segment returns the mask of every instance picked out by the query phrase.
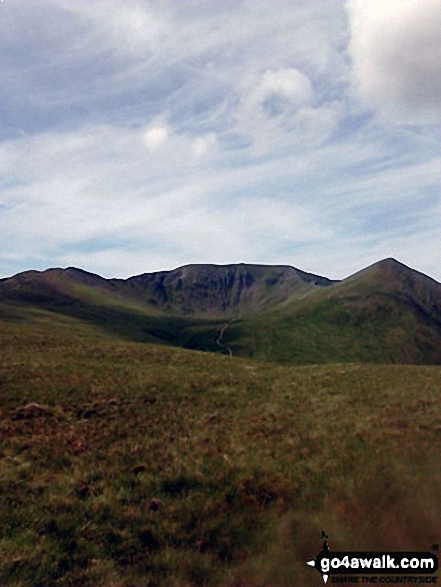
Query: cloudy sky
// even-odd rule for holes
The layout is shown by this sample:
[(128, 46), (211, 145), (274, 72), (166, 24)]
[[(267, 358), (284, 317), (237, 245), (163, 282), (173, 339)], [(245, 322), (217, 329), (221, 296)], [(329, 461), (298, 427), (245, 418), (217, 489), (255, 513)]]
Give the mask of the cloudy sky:
[(435, 0), (245, 0), (0, 0), (0, 276), (7, 276), (26, 269), (75, 266), (109, 277), (121, 277), (194, 263), (254, 263), (287, 264), (338, 279), (385, 257), (393, 257), (441, 281), (440, 131), (441, 111), (441, 2)]

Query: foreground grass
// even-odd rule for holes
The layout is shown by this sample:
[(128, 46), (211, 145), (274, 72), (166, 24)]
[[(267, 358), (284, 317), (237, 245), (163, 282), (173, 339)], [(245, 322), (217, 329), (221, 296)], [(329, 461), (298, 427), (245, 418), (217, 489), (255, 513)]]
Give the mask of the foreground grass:
[[(91, 332), (69, 332), (69, 324), (58, 330), (12, 323), (3, 323), (0, 338), (0, 585), (27, 587), (76, 586), (113, 587), (221, 585), (317, 585), (318, 577), (304, 563), (319, 550), (321, 528), (329, 531), (331, 549), (426, 550), (440, 539), (441, 515), (441, 410), (438, 367), (345, 364), (297, 367), (252, 362), (196, 352), (94, 338)], [(39, 406), (20, 409), (32, 402)]]

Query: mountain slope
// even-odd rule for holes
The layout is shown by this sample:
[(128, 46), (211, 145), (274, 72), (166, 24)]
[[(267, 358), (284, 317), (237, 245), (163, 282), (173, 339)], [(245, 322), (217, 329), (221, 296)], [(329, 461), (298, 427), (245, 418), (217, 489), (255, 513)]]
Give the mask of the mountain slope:
[(183, 316), (192, 315), (214, 318), (240, 316), (271, 308), (300, 298), (316, 290), (336, 283), (326, 278), (307, 273), (289, 266), (239, 265), (189, 265), (173, 270), (140, 275), (125, 279), (105, 279), (97, 275), (76, 268), (60, 269), (49, 269), (43, 272), (29, 271), (0, 281), (0, 294), (4, 300), (21, 301), (27, 303), (58, 303), (63, 299), (80, 299), (84, 301), (100, 301), (105, 304), (135, 307)]
[(141, 342), (156, 342), (206, 351), (229, 352), (239, 356), (294, 363), (350, 361), (441, 364), (441, 285), (434, 280), (392, 259), (385, 259), (339, 282), (303, 272), (289, 266), (237, 265), (190, 265), (171, 271), (140, 275), (126, 279), (106, 279), (78, 269), (52, 269), (42, 272), (29, 271), (0, 281), (0, 319), (29, 318), (31, 312), (45, 312), (52, 323), (55, 317), (68, 317), (80, 327), (84, 324), (115, 337)]
[(277, 305), (284, 304), (309, 294), (317, 289), (331, 285), (332, 281), (326, 278), (307, 273), (290, 266), (271, 266), (238, 264), (221, 266), (215, 265), (188, 265), (172, 271), (140, 275), (126, 280), (131, 295), (164, 310), (181, 314), (205, 315), (210, 317), (241, 316), (269, 309)]
[(238, 353), (244, 356), (290, 362), (352, 361), (441, 364), (441, 285), (434, 280), (392, 259), (386, 259), (363, 270), (323, 291), (317, 292), (279, 311), (256, 316), (252, 320), (232, 326), (230, 333), (231, 339), (236, 341)]

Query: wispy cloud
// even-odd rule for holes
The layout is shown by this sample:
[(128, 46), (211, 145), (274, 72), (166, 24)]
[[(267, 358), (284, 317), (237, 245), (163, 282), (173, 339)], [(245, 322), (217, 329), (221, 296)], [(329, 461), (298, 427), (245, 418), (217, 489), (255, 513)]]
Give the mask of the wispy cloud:
[[(438, 65), (427, 56), (439, 41), (434, 27), (425, 28), (426, 19), (437, 20), (432, 0), (406, 0), (399, 33), (389, 28), (390, 0), (381, 9), (361, 0), (345, 4), (342, 0), (278, 2), (270, 7), (262, 0), (180, 3), (172, 1), (91, 0), (66, 3), (59, 0), (14, 0), (0, 4), (0, 32), (5, 42), (0, 87), (0, 260), (3, 276), (31, 266), (76, 265), (113, 277), (172, 267), (189, 262), (254, 262), (287, 263), (338, 278), (382, 257), (393, 256), (441, 279), (439, 268), (439, 145), (435, 123), (439, 82), (430, 80)], [(418, 40), (418, 54), (391, 73), (374, 69), (382, 59), (390, 64), (407, 41)]]

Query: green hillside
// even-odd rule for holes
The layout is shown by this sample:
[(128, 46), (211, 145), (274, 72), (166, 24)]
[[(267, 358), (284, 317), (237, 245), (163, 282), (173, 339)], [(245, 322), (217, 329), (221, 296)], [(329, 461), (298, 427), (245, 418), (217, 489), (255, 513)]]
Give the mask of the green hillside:
[(339, 282), (335, 282), (289, 267), (242, 265), (193, 265), (167, 272), (140, 275), (126, 280), (107, 279), (76, 269), (52, 269), (42, 272), (31, 271), (0, 281), (0, 318), (26, 319), (42, 312), (52, 320), (69, 317), (109, 335), (132, 342), (153, 342), (180, 347), (273, 361), (299, 364), (355, 361), (384, 363), (441, 364), (441, 285), (432, 279), (389, 258)]
[(441, 502), (439, 367), (344, 364), (299, 367), (258, 362), (155, 345), (125, 342), (99, 328), (65, 315), (35, 310), (28, 320), (5, 318), (0, 333), (0, 585), (10, 587), (103, 587), (292, 586), (314, 587), (322, 580), (304, 563), (319, 552), (321, 529), (328, 531), (332, 550), (426, 550), (439, 541)]
[(318, 363), (332, 361), (355, 361), (389, 363), (441, 364), (441, 286), (435, 281), (392, 260), (385, 260), (341, 282), (276, 311), (259, 315), (232, 325), (228, 332), (230, 343), (237, 353), (242, 356), (293, 363)]

